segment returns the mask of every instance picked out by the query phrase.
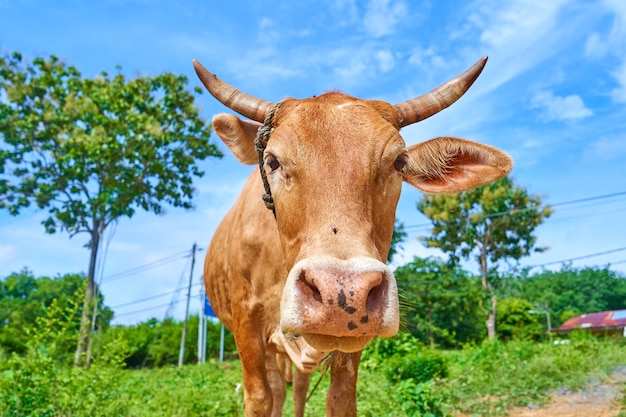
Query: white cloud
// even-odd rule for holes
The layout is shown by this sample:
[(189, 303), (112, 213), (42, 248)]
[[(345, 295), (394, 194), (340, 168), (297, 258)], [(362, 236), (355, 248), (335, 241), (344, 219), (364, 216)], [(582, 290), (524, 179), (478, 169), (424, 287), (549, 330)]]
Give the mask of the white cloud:
[(598, 33), (594, 32), (587, 38), (585, 45), (585, 56), (591, 58), (601, 58), (605, 56), (609, 49), (608, 44), (604, 38), (603, 40)]
[(395, 67), (395, 61), (392, 53), (388, 50), (380, 50), (375, 53), (375, 57), (378, 62), (380, 70), (383, 72), (387, 72), (391, 70)]
[(266, 17), (263, 17), (259, 22), (259, 28), (262, 30), (269, 29), (267, 28), (272, 28), (274, 25), (272, 20)]
[(530, 139), (528, 140), (527, 140), (522, 143), (522, 147), (528, 149), (533, 149), (540, 148), (544, 145), (543, 144), (541, 141), (534, 139)]
[(621, 0), (605, 0), (599, 3), (605, 7), (605, 12), (611, 13), (613, 20), (612, 24), (606, 34), (595, 32), (588, 36), (585, 46), (585, 56), (590, 59), (602, 59), (608, 56), (614, 57), (619, 62), (611, 72), (611, 75), (618, 86), (609, 93), (616, 103), (626, 103), (626, 45), (623, 40), (626, 39), (626, 3)]
[(0, 264), (3, 264), (8, 261), (13, 259), (16, 255), (16, 250), (14, 246), (12, 245), (6, 245), (2, 244), (1, 246), (0, 244)]
[(608, 160), (618, 158), (622, 158), (626, 153), (626, 137), (622, 135), (611, 137), (602, 137), (598, 140), (592, 143), (586, 153), (587, 157), (594, 160)]
[(493, 13), (481, 35), (481, 39), (484, 43), (498, 48), (507, 47), (524, 39), (535, 39), (540, 36), (553, 27), (558, 13), (562, 5), (566, 3), (566, 0), (556, 0), (552, 1), (536, 0), (519, 0), (508, 3), (508, 7), (494, 7), (491, 4), (487, 7), (493, 7), (489, 13)]
[(417, 48), (412, 51), (408, 61), (411, 65), (422, 68), (427, 68), (431, 70), (442, 69), (449, 67), (449, 63), (443, 56), (439, 54), (431, 47), (425, 49), (423, 48)]
[(551, 91), (540, 91), (535, 94), (531, 101), (531, 107), (539, 109), (543, 111), (543, 119), (548, 121), (559, 120), (561, 121), (582, 119), (593, 115), (593, 112), (585, 106), (581, 97), (575, 94), (563, 97), (559, 96), (555, 96)]
[[(531, 69), (541, 62), (550, 58), (582, 36), (581, 32), (586, 25), (583, 13), (574, 13), (567, 7), (571, 0), (556, 0), (552, 1), (536, 0), (514, 0), (507, 2), (492, 0), (477, 0), (468, 8), (474, 11), (466, 18), (466, 24), (461, 26), (455, 34), (456, 38), (463, 39), (479, 38), (480, 43), (466, 52), (476, 56), (481, 54), (490, 55), (489, 68), (498, 70), (490, 73), (487, 85), (483, 82), (482, 93), (488, 93)], [(568, 24), (563, 24), (563, 19), (567, 19)]]
[(402, 17), (406, 15), (407, 11), (406, 5), (401, 1), (392, 2), (391, 0), (370, 0), (366, 8), (366, 12), (362, 22), (367, 33), (374, 37), (380, 37), (391, 34), (395, 31), (395, 27), (399, 22)]
[(354, 22), (358, 19), (358, 13), (356, 4), (356, 0), (336, 0), (332, 6), (336, 13), (335, 14), (336, 21), (339, 26), (345, 26)]
[(626, 103), (626, 56), (625, 61), (615, 70), (611, 72), (617, 83), (617, 87), (611, 91), (611, 96), (614, 101), (618, 103)]

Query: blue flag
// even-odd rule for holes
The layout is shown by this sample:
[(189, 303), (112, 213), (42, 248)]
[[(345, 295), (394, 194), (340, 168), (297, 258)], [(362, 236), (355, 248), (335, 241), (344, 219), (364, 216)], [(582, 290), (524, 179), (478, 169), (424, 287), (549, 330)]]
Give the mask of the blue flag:
[(204, 307), (203, 311), (205, 316), (216, 318), (218, 317), (216, 315), (212, 308), (208, 299), (205, 294), (204, 303)]

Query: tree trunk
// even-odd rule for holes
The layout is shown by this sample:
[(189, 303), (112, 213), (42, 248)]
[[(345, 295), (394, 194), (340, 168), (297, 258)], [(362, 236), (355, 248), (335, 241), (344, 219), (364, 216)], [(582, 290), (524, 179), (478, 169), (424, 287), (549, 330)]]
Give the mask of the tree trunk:
[(92, 230), (90, 246), (90, 259), (87, 280), (87, 287), (85, 291), (85, 296), (81, 319), (78, 341), (74, 359), (74, 367), (79, 366), (82, 361), (91, 337), (91, 314), (93, 306), (95, 290), (95, 273), (97, 260), (97, 256), (100, 242), (100, 229), (99, 224), (95, 224)]
[(491, 311), (488, 316), (486, 323), (488, 332), (488, 338), (493, 340), (496, 336), (496, 317), (497, 299), (496, 295), (492, 292), (491, 297)]
[(486, 293), (490, 295), (491, 303), (491, 309), (485, 322), (487, 329), (489, 339), (494, 339), (496, 336), (496, 316), (497, 298), (488, 279), (487, 253), (485, 248), (481, 248), (480, 260), (481, 268), (481, 274), (482, 284), (484, 289)]
[(427, 333), (430, 345), (433, 349), (435, 346), (435, 342), (433, 330), (433, 310), (432, 306), (429, 307), (428, 318), (429, 325)]

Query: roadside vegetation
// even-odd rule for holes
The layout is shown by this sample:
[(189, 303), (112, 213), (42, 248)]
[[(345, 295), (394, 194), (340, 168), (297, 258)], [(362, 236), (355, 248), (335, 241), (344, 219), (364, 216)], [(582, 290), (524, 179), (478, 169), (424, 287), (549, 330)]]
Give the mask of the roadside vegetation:
[[(241, 368), (237, 360), (219, 362), (214, 359), (203, 365), (195, 364), (195, 347), (191, 337), (185, 367), (175, 368), (181, 324), (173, 320), (159, 321), (155, 319), (133, 326), (108, 326), (99, 337), (93, 363), (89, 369), (71, 367), (74, 342), (78, 334), (82, 306), (80, 292), (73, 297), (47, 297), (43, 289), (21, 297), (11, 297), (8, 287), (25, 289), (21, 278), (37, 289), (39, 284), (49, 289), (56, 286), (63, 291), (75, 290), (75, 277), (60, 277), (53, 279), (33, 278), (26, 270), (0, 281), (3, 349), (0, 359), (0, 414), (6, 416), (243, 416)], [(544, 403), (554, 390), (565, 387), (576, 390), (584, 386), (590, 377), (605, 378), (617, 366), (626, 364), (626, 339), (619, 335), (592, 335), (586, 332), (572, 333), (556, 344), (540, 331), (511, 330), (506, 338), (494, 340), (464, 337), (464, 341), (451, 342), (450, 334), (437, 339), (434, 348), (427, 333), (420, 333), (409, 319), (403, 332), (391, 339), (376, 339), (365, 350), (359, 373), (358, 402), (359, 416), (449, 416), (455, 413), (489, 416), (505, 415), (510, 406)], [(323, 415), (329, 376), (319, 371), (312, 375), (311, 389), (321, 379), (307, 406), (307, 416)], [(208, 356), (216, 358), (218, 326), (212, 324)], [(21, 340), (7, 323), (18, 316), (25, 327)], [(20, 317), (19, 299), (24, 303), (25, 309), (38, 312), (36, 317)], [(289, 397), (284, 415), (292, 414), (293, 405)], [(227, 350), (235, 350), (231, 335), (227, 339)], [(12, 348), (6, 341), (9, 334), (14, 335)], [(31, 299), (36, 295), (44, 298), (36, 302)], [(525, 324), (535, 329), (537, 322)], [(502, 313), (502, 320), (512, 320)]]

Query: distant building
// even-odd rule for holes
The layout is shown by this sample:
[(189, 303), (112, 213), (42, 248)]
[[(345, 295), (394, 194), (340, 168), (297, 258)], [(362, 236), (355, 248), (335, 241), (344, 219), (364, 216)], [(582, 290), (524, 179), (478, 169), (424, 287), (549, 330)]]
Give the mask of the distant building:
[(557, 328), (552, 331), (559, 333), (564, 333), (579, 329), (585, 329), (592, 332), (601, 332), (622, 333), (626, 338), (626, 310), (612, 310), (614, 311), (609, 311), (585, 314), (571, 318)]

